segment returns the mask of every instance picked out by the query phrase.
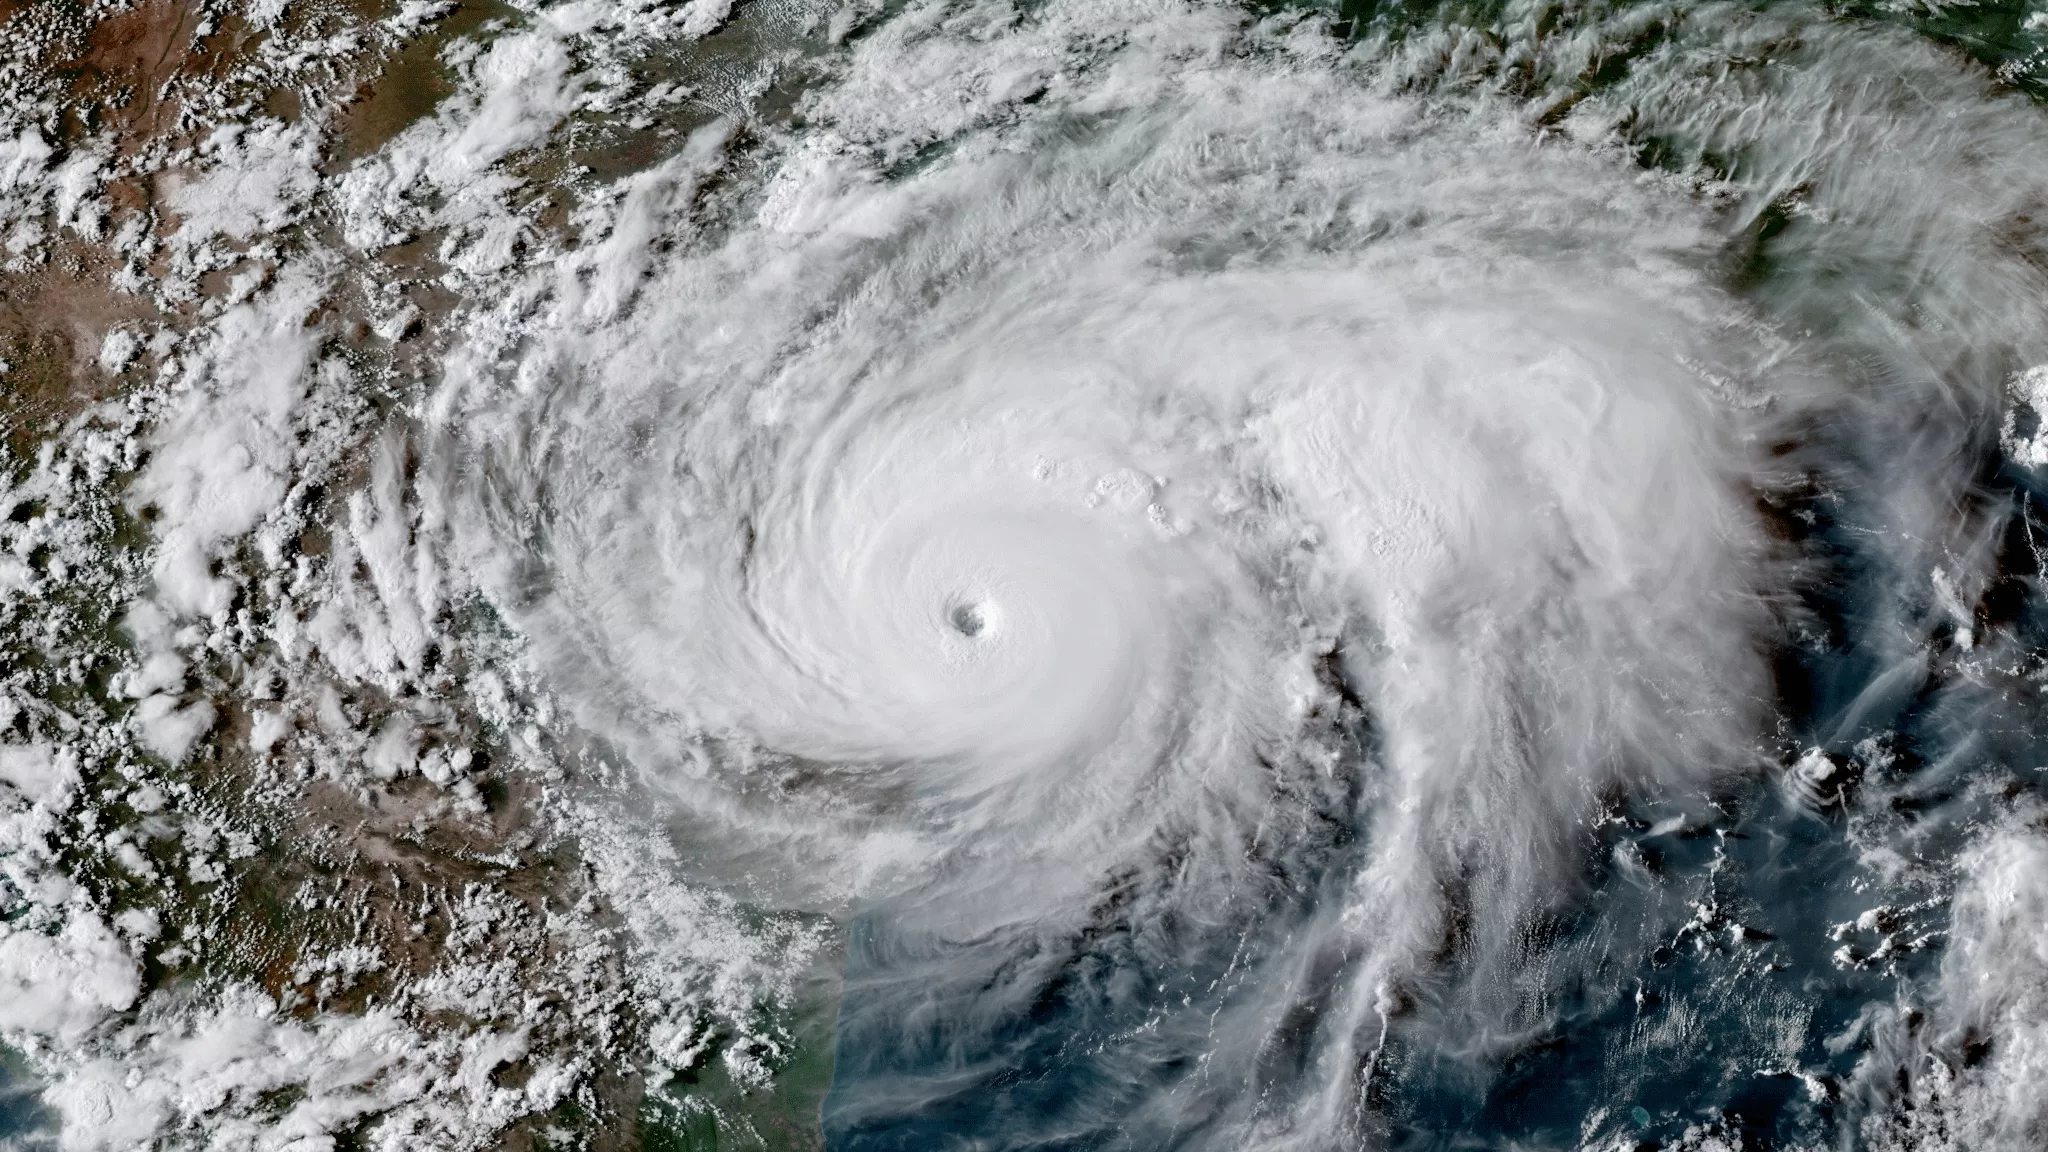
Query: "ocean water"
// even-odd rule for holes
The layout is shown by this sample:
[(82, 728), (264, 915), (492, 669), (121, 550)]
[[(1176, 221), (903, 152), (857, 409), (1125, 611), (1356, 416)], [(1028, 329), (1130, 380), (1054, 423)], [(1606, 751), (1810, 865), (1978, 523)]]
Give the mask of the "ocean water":
[(47, 1110), (38, 1098), (38, 1085), (17, 1067), (0, 1067), (0, 1147), (23, 1150), (48, 1147), (54, 1131)]

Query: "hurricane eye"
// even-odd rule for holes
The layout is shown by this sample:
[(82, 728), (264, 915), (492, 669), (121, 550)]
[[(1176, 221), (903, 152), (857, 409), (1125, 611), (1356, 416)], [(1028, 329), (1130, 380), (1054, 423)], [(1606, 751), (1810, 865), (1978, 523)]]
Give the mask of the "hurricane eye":
[(962, 636), (972, 638), (981, 634), (986, 626), (986, 618), (980, 606), (973, 604), (961, 604), (952, 609), (948, 618), (951, 627)]

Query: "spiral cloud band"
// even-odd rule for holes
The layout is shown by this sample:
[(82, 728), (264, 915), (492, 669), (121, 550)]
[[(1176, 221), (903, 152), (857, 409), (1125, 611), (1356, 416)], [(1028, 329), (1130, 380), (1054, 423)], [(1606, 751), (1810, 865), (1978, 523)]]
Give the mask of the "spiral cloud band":
[[(1249, 62), (1193, 66), (1131, 108), (1111, 82), (1069, 112), (969, 142), (908, 178), (877, 184), (827, 139), (793, 156), (747, 228), (652, 273), (630, 317), (559, 326), (509, 385), (485, 375), (443, 419), (451, 449), (478, 462), (450, 481), (461, 534), (588, 724), (677, 800), (702, 868), (809, 907), (868, 909), (868, 974), (852, 975), (841, 1035), (867, 1034), (872, 1072), (842, 1058), (838, 1123), (851, 1132), (957, 1104), (1001, 1069), (1003, 1041), (969, 1054), (1074, 940), (1125, 922), (1160, 988), (1216, 966), (1218, 938), (1236, 941), (1196, 1002), (1105, 987), (1097, 1015), (1136, 1014), (1178, 1037), (1141, 1043), (1150, 1076), (1237, 1119), (1212, 1129), (1220, 1146), (1346, 1139), (1372, 1046), (1460, 931), (1491, 952), (1571, 885), (1571, 829), (1616, 782), (1699, 783), (1755, 763), (1772, 563), (1749, 488), (1772, 421), (1770, 337), (1713, 279), (1710, 221), (1680, 186), (1634, 180), (1616, 158), (1391, 97), (1270, 48)], [(1298, 1048), (1301, 1077), (1231, 1102), (1224, 1085), (1277, 1077), (1275, 1046)], [(1220, 1011), (1245, 1021), (1206, 1053), (1191, 1021)], [(893, 1069), (913, 1051), (945, 1070), (907, 1080)], [(1290, 889), (1333, 884), (1311, 912)]]

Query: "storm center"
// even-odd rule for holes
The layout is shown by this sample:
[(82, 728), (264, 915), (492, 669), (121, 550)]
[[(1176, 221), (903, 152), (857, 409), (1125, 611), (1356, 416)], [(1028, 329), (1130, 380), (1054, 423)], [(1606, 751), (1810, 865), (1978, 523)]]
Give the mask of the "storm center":
[(949, 614), (949, 623), (958, 633), (966, 637), (976, 637), (984, 631), (987, 621), (983, 610), (980, 605), (968, 603), (955, 606)]

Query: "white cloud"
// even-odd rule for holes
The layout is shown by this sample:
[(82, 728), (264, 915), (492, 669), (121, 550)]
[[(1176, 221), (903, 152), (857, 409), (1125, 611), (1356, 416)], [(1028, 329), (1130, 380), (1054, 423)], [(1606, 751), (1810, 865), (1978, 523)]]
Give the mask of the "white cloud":
[(165, 201), (183, 220), (174, 237), (179, 244), (196, 245), (219, 235), (242, 241), (277, 230), (290, 222), (318, 185), (317, 150), (314, 139), (305, 128), (262, 119), (252, 124), (226, 125), (215, 130), (199, 148), (205, 163), (196, 172), (172, 184)]
[(179, 385), (182, 393), (157, 431), (153, 458), (135, 486), (136, 502), (154, 504), (161, 514), (155, 577), (165, 606), (186, 614), (210, 616), (226, 608), (232, 589), (210, 571), (217, 546), (256, 527), (284, 496), (294, 455), (293, 419), (304, 392), (317, 338), (304, 324), (324, 290), (321, 272), (303, 263), (286, 272), (265, 296), (225, 312), (187, 361)]

